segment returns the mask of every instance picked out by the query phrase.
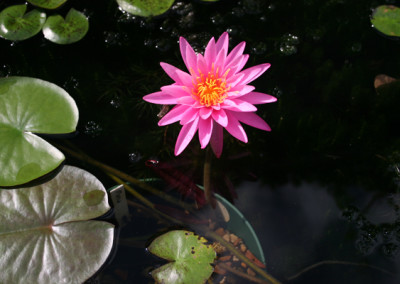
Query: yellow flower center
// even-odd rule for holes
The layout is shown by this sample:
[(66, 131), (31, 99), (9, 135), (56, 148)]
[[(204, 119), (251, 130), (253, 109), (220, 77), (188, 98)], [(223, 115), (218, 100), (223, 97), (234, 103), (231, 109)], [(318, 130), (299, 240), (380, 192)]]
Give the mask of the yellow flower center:
[(200, 75), (196, 77), (193, 83), (192, 95), (200, 104), (206, 106), (206, 107), (215, 106), (223, 102), (227, 96), (227, 94), (230, 88), (226, 82), (226, 77), (229, 71), (229, 69), (223, 76), (219, 76), (217, 68), (215, 73), (213, 67), (209, 73), (205, 75), (200, 72)]

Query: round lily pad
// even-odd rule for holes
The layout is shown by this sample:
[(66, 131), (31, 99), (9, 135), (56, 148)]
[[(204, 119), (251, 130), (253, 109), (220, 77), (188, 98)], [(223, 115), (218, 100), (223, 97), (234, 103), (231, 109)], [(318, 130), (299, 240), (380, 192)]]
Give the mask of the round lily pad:
[[(93, 275), (101, 267), (108, 257), (113, 247), (114, 231), (114, 226), (108, 222), (89, 220), (101, 216), (110, 209), (106, 192), (100, 181), (90, 173), (75, 167), (65, 166), (61, 172), (53, 179), (39, 186), (9, 190), (0, 191), (0, 265), (2, 269), (0, 276), (0, 283), (82, 283)], [(86, 205), (85, 195), (94, 191), (103, 191), (103, 199), (96, 205)]]
[(68, 0), (26, 0), (30, 3), (38, 7), (44, 8), (47, 9), (55, 9), (57, 8), (67, 1)]
[(376, 29), (386, 35), (391, 36), (395, 36), (400, 37), (400, 8), (390, 5), (383, 5), (377, 7), (374, 11), (372, 15), (371, 22)]
[(160, 15), (164, 13), (171, 7), (175, 0), (117, 0), (117, 2), (122, 9), (127, 12), (134, 15), (139, 16), (147, 17)]
[(26, 5), (15, 5), (6, 8), (0, 12), (0, 36), (6, 39), (15, 41), (20, 40), (24, 40), (34, 36), (40, 31), (46, 20), (46, 14), (35, 9), (25, 14), (27, 7)]
[(89, 24), (88, 20), (84, 14), (72, 8), (71, 8), (64, 20), (63, 16), (57, 15), (48, 17), (43, 27), (43, 33), (45, 38), (55, 43), (60, 44), (70, 44), (78, 41), (82, 39), (86, 34), (89, 28)]
[(206, 245), (207, 240), (194, 234), (195, 233), (184, 230), (173, 230), (156, 238), (150, 245), (148, 248), (149, 251), (157, 256), (170, 261), (166, 264), (152, 271), (151, 274), (157, 283), (172, 284), (187, 283), (196, 284), (205, 283), (211, 275), (213, 271), (213, 267), (211, 265), (214, 261), (216, 257), (216, 253), (210, 245)]
[(9, 77), (0, 79), (0, 187), (9, 187), (24, 184), (51, 172), (62, 164), (65, 158), (61, 152), (43, 139), (33, 133), (54, 134), (74, 133), (78, 120), (78, 110), (74, 101), (65, 90), (52, 83), (35, 78), (23, 77)]

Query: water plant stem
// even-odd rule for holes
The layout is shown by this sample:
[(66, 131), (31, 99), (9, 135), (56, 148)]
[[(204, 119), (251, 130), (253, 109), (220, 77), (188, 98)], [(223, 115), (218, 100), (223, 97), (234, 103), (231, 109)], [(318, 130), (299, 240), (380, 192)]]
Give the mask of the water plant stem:
[(252, 282), (257, 283), (264, 284), (268, 284), (271, 282), (266, 282), (265, 280), (255, 277), (240, 271), (229, 266), (224, 263), (220, 263), (217, 265), (221, 267), (221, 268), (226, 270), (243, 278), (247, 279)]
[(121, 171), (98, 161), (83, 153), (79, 153), (69, 148), (60, 145), (56, 145), (56, 146), (69, 154), (74, 157), (84, 161), (97, 167), (104, 171), (104, 172), (109, 173), (126, 181), (136, 185), (152, 194), (161, 198), (171, 203), (179, 206), (189, 211), (192, 211), (192, 207), (185, 203), (163, 192), (152, 187), (146, 183), (127, 174)]
[(113, 180), (119, 184), (125, 185), (124, 186), (124, 188), (130, 193), (144, 204), (153, 210), (159, 215), (172, 222), (176, 223), (181, 224), (182, 222), (168, 215), (161, 212), (155, 208), (154, 204), (147, 199), (134, 189), (119, 178), (113, 175), (108, 173), (108, 174)]
[(249, 259), (239, 250), (238, 250), (231, 244), (225, 240), (220, 236), (216, 233), (214, 231), (206, 230), (205, 233), (209, 237), (214, 239), (220, 243), (220, 244), (226, 248), (234, 255), (239, 258), (242, 262), (246, 263), (249, 267), (255, 271), (270, 283), (275, 284), (281, 284), (279, 281), (262, 269), (256, 265)]
[(215, 209), (215, 205), (212, 198), (211, 185), (211, 177), (210, 179), (211, 171), (211, 164), (212, 154), (210, 148), (211, 147), (207, 147), (205, 157), (205, 159), (203, 171), (203, 185), (205, 194), (206, 202), (206, 203), (211, 204)]
[(379, 267), (363, 263), (358, 263), (346, 261), (332, 260), (324, 260), (311, 265), (306, 267), (299, 272), (294, 275), (287, 277), (287, 280), (293, 280), (297, 278), (303, 274), (319, 266), (327, 264), (351, 265), (354, 266), (362, 266), (377, 270), (382, 272), (383, 273), (391, 275), (395, 276), (393, 275), (395, 274)]

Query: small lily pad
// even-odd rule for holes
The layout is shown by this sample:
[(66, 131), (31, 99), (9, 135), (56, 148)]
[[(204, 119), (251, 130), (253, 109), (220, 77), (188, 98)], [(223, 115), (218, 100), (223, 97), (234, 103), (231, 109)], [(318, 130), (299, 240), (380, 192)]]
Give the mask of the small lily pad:
[[(91, 220), (100, 216), (107, 212), (110, 208), (105, 188), (98, 179), (91, 174), (81, 169), (69, 166), (65, 166), (61, 172), (53, 179), (39, 186), (23, 189), (4, 190), (0, 192), (0, 265), (2, 269), (0, 276), (0, 283), (82, 283), (92, 276), (101, 267), (108, 257), (113, 246), (114, 232), (114, 226), (108, 222)], [(87, 192), (100, 191), (104, 193), (102, 200), (96, 206), (88, 206), (83, 198)]]
[(205, 283), (211, 275), (213, 271), (213, 267), (211, 265), (214, 261), (216, 257), (216, 253), (210, 245), (206, 245), (207, 240), (202, 237), (197, 236), (192, 232), (181, 230), (173, 230), (156, 238), (150, 245), (148, 248), (149, 251), (157, 256), (170, 261), (170, 262), (152, 271), (151, 274), (157, 283), (172, 284), (187, 283), (196, 284)]
[(46, 21), (43, 27), (43, 33), (45, 38), (55, 43), (60, 44), (70, 44), (78, 41), (82, 39), (86, 34), (89, 28), (89, 23), (87, 17), (82, 13), (72, 8), (71, 8), (67, 15), (65, 19), (59, 15), (50, 16)]
[(74, 101), (65, 90), (52, 83), (35, 78), (23, 77), (9, 77), (0, 79), (0, 187), (8, 187), (20, 185), (27, 183), (51, 172), (61, 165), (65, 158), (61, 152), (43, 139), (33, 133), (54, 134), (61, 134), (74, 132), (78, 121), (78, 110)]
[(24, 40), (34, 36), (41, 30), (46, 20), (46, 14), (35, 9), (27, 13), (25, 13), (27, 9), (27, 5), (15, 5), (6, 8), (0, 12), (0, 36), (6, 39), (15, 41), (20, 40)]
[(395, 36), (400, 37), (400, 8), (390, 5), (383, 5), (377, 7), (374, 11), (372, 15), (371, 22), (376, 29), (386, 35), (391, 36)]
[(164, 13), (171, 7), (175, 0), (117, 0), (117, 2), (121, 8), (125, 11), (131, 14), (138, 16), (147, 17), (160, 15)]
[(66, 2), (68, 0), (26, 0), (30, 3), (38, 7), (44, 8), (47, 9), (55, 9), (57, 8)]

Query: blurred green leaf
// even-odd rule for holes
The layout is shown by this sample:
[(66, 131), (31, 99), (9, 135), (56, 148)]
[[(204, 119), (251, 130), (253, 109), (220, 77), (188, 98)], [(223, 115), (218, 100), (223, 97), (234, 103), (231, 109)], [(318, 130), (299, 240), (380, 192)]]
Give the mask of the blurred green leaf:
[(67, 15), (65, 19), (59, 15), (50, 16), (46, 21), (43, 27), (43, 33), (46, 39), (58, 44), (70, 44), (78, 41), (82, 39), (86, 34), (89, 28), (89, 24), (88, 20), (84, 14), (72, 8), (71, 8)]
[[(106, 192), (104, 187), (98, 179), (91, 174), (81, 169), (69, 166), (65, 166), (61, 172), (53, 179), (46, 183), (36, 187), (0, 191), (0, 265), (2, 269), (0, 276), (0, 283), (82, 283), (93, 275), (105, 262), (113, 246), (114, 226), (108, 222), (90, 220), (104, 214), (110, 209)], [(97, 205), (88, 205), (84, 196), (93, 191), (102, 191), (103, 199)]]
[(0, 12), (0, 36), (8, 40), (24, 40), (34, 36), (40, 31), (46, 20), (46, 14), (37, 10), (33, 10), (25, 14), (28, 6), (24, 5), (16, 5), (5, 8), (4, 10)]
[(376, 29), (386, 35), (391, 36), (400, 36), (400, 10), (398, 7), (390, 5), (384, 5), (377, 7), (374, 11), (372, 15), (371, 22)]
[(192, 232), (181, 230), (173, 230), (158, 237), (152, 242), (148, 248), (149, 251), (157, 256), (170, 261), (172, 261), (152, 271), (151, 274), (157, 283), (171, 284), (186, 283), (196, 284), (205, 283), (211, 275), (213, 271), (213, 267), (211, 265), (217, 256), (214, 250), (210, 245), (206, 245), (207, 240), (202, 237), (197, 236)]
[(175, 0), (117, 0), (120, 7), (127, 12), (134, 15), (139, 16), (147, 17), (160, 15), (164, 13), (171, 7)]
[(74, 132), (78, 121), (78, 110), (74, 101), (66, 91), (54, 84), (38, 79), (26, 77), (9, 77), (0, 79), (0, 186), (14, 186), (24, 184), (42, 176), (54, 170), (64, 161), (65, 157), (61, 152), (33, 133), (61, 134)]
[(36, 6), (47, 9), (55, 9), (57, 8), (67, 1), (68, 0), (26, 0), (30, 3)]

